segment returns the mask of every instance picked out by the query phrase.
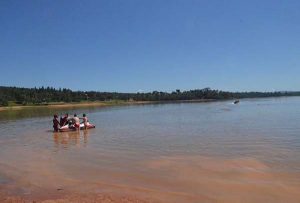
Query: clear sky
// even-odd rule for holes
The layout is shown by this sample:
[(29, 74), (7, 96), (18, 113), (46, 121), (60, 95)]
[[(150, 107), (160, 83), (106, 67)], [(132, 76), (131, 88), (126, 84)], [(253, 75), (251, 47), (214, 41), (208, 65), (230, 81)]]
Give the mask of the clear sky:
[(217, 0), (104, 0), (87, 1), (67, 0), (6, 1), (2, 0), (0, 4), (0, 85), (32, 87), (47, 86), (70, 88), (74, 90), (89, 90), (131, 92), (160, 90), (169, 91), (176, 89), (187, 90), (208, 87), (233, 91), (247, 91), (300, 90), (300, 0), (280, 0)]

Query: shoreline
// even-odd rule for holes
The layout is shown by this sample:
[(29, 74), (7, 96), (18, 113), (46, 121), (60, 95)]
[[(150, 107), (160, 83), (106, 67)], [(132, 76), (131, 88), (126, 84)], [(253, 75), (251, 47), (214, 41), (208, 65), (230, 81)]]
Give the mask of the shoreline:
[(220, 100), (208, 99), (200, 99), (198, 100), (181, 100), (167, 101), (169, 100), (161, 101), (123, 101), (119, 100), (113, 101), (99, 101), (91, 102), (61, 103), (53, 103), (38, 105), (26, 105), (6, 106), (0, 106), (0, 112), (5, 111), (11, 111), (27, 109), (42, 108), (54, 108), (52, 109), (58, 108), (56, 109), (64, 108), (68, 108), (79, 107), (77, 108), (84, 107), (103, 107), (116, 106), (131, 105), (152, 104), (156, 104), (177, 103), (196, 103), (209, 102), (218, 101)]
[(140, 102), (136, 102), (118, 101), (97, 101), (95, 102), (88, 102), (60, 103), (53, 103), (37, 105), (26, 105), (6, 106), (0, 106), (0, 112), (3, 111), (23, 110), (24, 109), (44, 108), (54, 108), (52, 109), (59, 108), (57, 109), (62, 108), (83, 107), (102, 107), (111, 106), (126, 105), (141, 104), (145, 104), (150, 102), (143, 102), (145, 101)]
[(217, 99), (206, 99), (184, 100), (171, 100), (149, 101), (129, 101), (119, 100), (103, 101), (99, 101), (77, 102), (52, 102), (44, 104), (34, 105), (22, 105), (4, 106), (0, 106), (0, 112), (5, 111), (23, 110), (25, 109), (46, 108), (58, 109), (63, 108), (68, 108), (95, 107), (99, 107), (120, 106), (130, 105), (157, 104), (162, 104), (183, 103), (201, 103), (210, 102), (225, 101), (248, 99), (254, 99), (275, 98), (296, 97), (298, 96), (278, 96), (276, 97), (257, 97), (245, 98)]

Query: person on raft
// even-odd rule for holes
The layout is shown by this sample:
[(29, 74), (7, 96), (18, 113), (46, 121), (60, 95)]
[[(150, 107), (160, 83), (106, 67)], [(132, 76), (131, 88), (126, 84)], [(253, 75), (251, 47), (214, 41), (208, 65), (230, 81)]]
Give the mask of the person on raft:
[(60, 121), (59, 123), (58, 116), (56, 115), (54, 115), (53, 120), (53, 128), (55, 132), (58, 132), (59, 128)]
[(74, 114), (74, 117), (69, 117), (68, 113), (66, 113), (62, 118), (61, 116), (59, 121), (58, 118), (59, 117), (55, 114), (53, 118), (53, 128), (55, 132), (57, 132), (59, 131), (59, 127), (62, 127), (66, 125), (69, 125), (69, 128), (74, 128), (74, 126), (76, 130), (80, 130), (80, 119), (84, 120), (83, 121), (82, 124), (84, 124), (84, 129), (87, 129), (89, 124), (88, 118), (84, 112), (83, 117), (78, 118), (77, 114)]
[(80, 120), (77, 116), (77, 114), (74, 114), (73, 120), (74, 122), (74, 127), (77, 129), (75, 130), (80, 130)]
[(85, 113), (84, 113), (82, 118), (79, 118), (83, 120), (84, 128), (87, 129), (88, 127), (88, 119)]
[(63, 118), (62, 116), (60, 119), (60, 125), (61, 127), (67, 124), (68, 124), (69, 119), (70, 119), (68, 115), (68, 113), (66, 113)]

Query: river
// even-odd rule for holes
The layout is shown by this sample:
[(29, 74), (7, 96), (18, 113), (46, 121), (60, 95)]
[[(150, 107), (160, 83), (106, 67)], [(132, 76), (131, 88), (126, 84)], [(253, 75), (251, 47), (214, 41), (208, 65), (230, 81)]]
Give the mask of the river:
[[(0, 197), (4, 199), (10, 197), (17, 199), (41, 201), (60, 199), (67, 202), (73, 199), (101, 197), (117, 201), (123, 198), (127, 201), (156, 202), (300, 202), (300, 97), (282, 97), (281, 98), (245, 99), (235, 106), (231, 101), (198, 103), (153, 104), (112, 107), (71, 109), (58, 109), (38, 108), (0, 112)], [(66, 112), (80, 114), (87, 113), (90, 122), (96, 125), (95, 129), (77, 132), (61, 133), (52, 133), (52, 113), (62, 114)]]

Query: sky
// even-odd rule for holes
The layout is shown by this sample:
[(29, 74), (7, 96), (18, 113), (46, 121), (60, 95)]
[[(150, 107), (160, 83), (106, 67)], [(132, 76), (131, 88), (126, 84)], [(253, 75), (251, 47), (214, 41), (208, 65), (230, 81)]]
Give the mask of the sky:
[(45, 86), (68, 88), (75, 90), (118, 91), (116, 92), (165, 91), (197, 89), (208, 87), (215, 89), (234, 91), (265, 91), (300, 90), (300, 1), (296, 0), (197, 0), (97, 0), (93, 1), (71, 0), (32, 0), (23, 1), (0, 1), (0, 86), (38, 87)]

